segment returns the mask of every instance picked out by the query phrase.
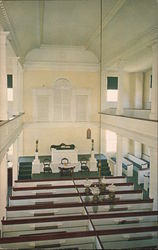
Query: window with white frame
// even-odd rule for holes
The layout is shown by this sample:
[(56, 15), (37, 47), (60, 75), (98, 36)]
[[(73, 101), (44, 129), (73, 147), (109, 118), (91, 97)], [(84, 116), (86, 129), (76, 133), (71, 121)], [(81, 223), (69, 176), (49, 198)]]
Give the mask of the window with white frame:
[(109, 130), (106, 130), (106, 151), (107, 153), (111, 153), (116, 152), (117, 148), (117, 137), (116, 133)]
[(118, 98), (118, 77), (110, 76), (108, 76), (107, 79), (107, 101), (110, 102), (117, 102)]

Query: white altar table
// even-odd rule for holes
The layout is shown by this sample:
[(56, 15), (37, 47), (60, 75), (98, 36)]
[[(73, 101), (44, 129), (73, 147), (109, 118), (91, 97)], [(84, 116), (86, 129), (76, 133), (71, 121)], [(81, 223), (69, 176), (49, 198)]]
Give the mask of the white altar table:
[(63, 143), (57, 146), (51, 146), (51, 167), (53, 172), (59, 172), (59, 167), (61, 167), (61, 162), (63, 158), (67, 158), (68, 160), (68, 164), (74, 167), (74, 172), (81, 170), (81, 165), (79, 161), (78, 160), (78, 151), (73, 144), (71, 145), (66, 145)]

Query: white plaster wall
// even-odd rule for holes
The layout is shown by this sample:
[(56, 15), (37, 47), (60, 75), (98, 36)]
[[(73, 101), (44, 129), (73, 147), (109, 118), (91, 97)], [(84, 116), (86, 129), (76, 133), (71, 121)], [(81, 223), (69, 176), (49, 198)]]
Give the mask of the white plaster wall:
[(35, 141), (38, 137), (39, 143), (39, 155), (50, 155), (50, 146), (53, 144), (59, 144), (63, 143), (68, 144), (75, 144), (78, 150), (78, 152), (83, 154), (90, 153), (91, 149), (91, 140), (87, 140), (86, 136), (86, 132), (88, 128), (91, 128), (92, 134), (92, 139), (94, 139), (94, 144), (95, 152), (98, 152), (99, 148), (99, 129), (98, 127), (93, 125), (94, 124), (77, 125), (73, 126), (73, 124), (68, 124), (64, 126), (64, 123), (63, 126), (65, 127), (58, 126), (54, 126), (50, 124), (46, 124), (46, 123), (40, 126), (40, 124), (36, 123), (37, 124), (33, 124), (27, 125), (24, 129), (23, 133), (24, 141), (24, 155), (34, 155), (35, 149)]
[(90, 107), (91, 113), (89, 119), (91, 121), (97, 121), (99, 118), (98, 113), (100, 109), (100, 95), (99, 72), (90, 72), (64, 71), (42, 70), (28, 70), (24, 72), (24, 105), (25, 117), (25, 121), (32, 121), (33, 119), (33, 100), (32, 89), (37, 88), (52, 88), (53, 84), (56, 80), (60, 78), (64, 78), (70, 81), (71, 84), (73, 89), (82, 89), (86, 88), (90, 90), (91, 92)]
[[(75, 122), (71, 122), (67, 124), (63, 122), (55, 123), (50, 122), (46, 123), (33, 123), (33, 99), (32, 90), (36, 88), (51, 89), (56, 80), (60, 78), (64, 78), (69, 80), (74, 90), (83, 89), (89, 89), (91, 93), (90, 98), (90, 111), (89, 122), (93, 124), (99, 120), (99, 116), (98, 113), (100, 109), (100, 96), (99, 73), (97, 72), (62, 71), (48, 70), (26, 70), (24, 73), (24, 100), (25, 122), (29, 122), (28, 126), (26, 125), (23, 133), (24, 137), (24, 155), (34, 155), (34, 145), (36, 138), (39, 138), (40, 144), (40, 155), (50, 154), (50, 150), (49, 148), (51, 144), (59, 144), (63, 142), (67, 144), (74, 143), (78, 149), (80, 153), (89, 153), (91, 148), (90, 142), (86, 138), (86, 129), (92, 126), (81, 121), (80, 125)], [(94, 129), (93, 136), (96, 143), (95, 144), (96, 151), (98, 151), (98, 129), (96, 126)]]

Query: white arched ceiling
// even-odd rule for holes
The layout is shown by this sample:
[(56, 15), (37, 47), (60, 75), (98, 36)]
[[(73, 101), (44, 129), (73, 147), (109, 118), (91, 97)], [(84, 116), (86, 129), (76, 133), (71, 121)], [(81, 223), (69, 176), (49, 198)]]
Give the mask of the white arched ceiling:
[[(57, 46), (63, 48), (63, 46), (67, 47), (84, 47), (85, 51), (92, 51), (99, 59), (100, 51), (100, 0), (28, 0), (21, 1), (17, 0), (8, 1), (0, 0), (0, 22), (4, 30), (10, 31), (9, 39), (18, 56), (24, 61), (30, 51), (36, 50), (42, 46)], [(153, 41), (158, 39), (158, 4), (157, 0), (102, 0), (103, 4), (102, 13), (103, 40), (102, 44), (103, 60), (105, 67), (112, 65), (118, 60), (123, 59), (127, 62), (128, 70), (131, 70), (130, 67), (136, 69), (137, 55), (140, 57), (139, 51), (143, 49), (149, 66), (151, 59), (151, 53), (144, 51), (152, 46)], [(142, 64), (139, 57), (139, 69), (148, 66)]]

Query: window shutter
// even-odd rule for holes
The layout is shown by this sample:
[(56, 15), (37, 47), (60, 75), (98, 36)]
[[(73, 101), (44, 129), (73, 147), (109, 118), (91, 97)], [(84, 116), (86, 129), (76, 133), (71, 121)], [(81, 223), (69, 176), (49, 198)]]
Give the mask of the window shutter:
[(10, 74), (8, 74), (7, 77), (7, 88), (13, 88), (13, 76)]
[(152, 88), (152, 75), (150, 75), (150, 88)]
[(107, 77), (107, 89), (115, 90), (118, 89), (118, 77)]

